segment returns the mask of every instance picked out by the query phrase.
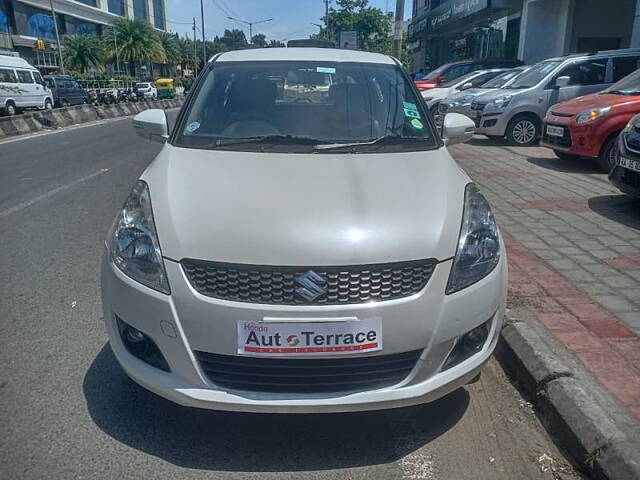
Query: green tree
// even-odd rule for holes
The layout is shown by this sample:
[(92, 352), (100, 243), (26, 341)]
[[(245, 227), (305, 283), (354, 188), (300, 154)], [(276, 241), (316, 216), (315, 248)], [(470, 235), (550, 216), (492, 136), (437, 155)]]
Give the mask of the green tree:
[(113, 25), (105, 30), (103, 36), (103, 44), (109, 55), (111, 61), (116, 61), (116, 44), (117, 46), (117, 56), (120, 62), (129, 62), (131, 73), (134, 77), (136, 72), (135, 67), (140, 64), (165, 61), (167, 57), (158, 33), (149, 23), (143, 20), (121, 19), (116, 20)]
[(181, 64), (183, 59), (182, 51), (178, 35), (165, 32), (159, 32), (159, 39), (166, 57), (166, 64), (162, 74), (174, 76), (176, 66)]
[(251, 42), (254, 47), (263, 48), (267, 46), (268, 44), (266, 39), (266, 35), (262, 34), (263, 33), (258, 33), (252, 37)]
[(245, 34), (242, 30), (236, 29), (231, 30), (225, 29), (223, 36), (218, 39), (224, 45), (227, 50), (235, 50), (240, 49), (247, 48), (248, 44)]
[(369, 0), (336, 0), (337, 8), (329, 9), (329, 26), (334, 38), (329, 38), (329, 33), (323, 27), (319, 33), (311, 37), (327, 40), (331, 40), (337, 43), (339, 32), (344, 31), (358, 31), (358, 49), (382, 53), (388, 50), (391, 39), (392, 14), (384, 13), (381, 9), (369, 6)]
[(104, 71), (104, 62), (105, 56), (99, 38), (93, 35), (67, 35), (64, 39), (63, 49), (62, 51), (65, 66), (71, 70), (83, 73), (92, 68), (99, 71)]

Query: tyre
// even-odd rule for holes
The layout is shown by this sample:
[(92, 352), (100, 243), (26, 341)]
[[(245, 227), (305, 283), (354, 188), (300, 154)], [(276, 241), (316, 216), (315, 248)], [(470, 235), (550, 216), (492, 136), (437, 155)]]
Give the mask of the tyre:
[(12, 116), (16, 114), (17, 112), (17, 110), (14, 103), (12, 102), (7, 102), (7, 104), (5, 106), (5, 115), (10, 116)]
[(539, 140), (540, 130), (540, 121), (535, 116), (526, 114), (514, 117), (508, 124), (506, 133), (507, 139), (511, 145), (524, 146), (529, 146), (537, 144)]
[(557, 158), (567, 161), (573, 161), (579, 159), (579, 156), (574, 154), (569, 153), (557, 150), (553, 150), (553, 151)]
[(53, 105), (51, 100), (46, 98), (44, 108), (46, 110), (51, 110), (53, 109)]
[(598, 164), (601, 169), (607, 173), (608, 173), (612, 170), (616, 163), (617, 151), (616, 147), (617, 145), (617, 134), (611, 136), (605, 143), (601, 150), (600, 154), (597, 159)]

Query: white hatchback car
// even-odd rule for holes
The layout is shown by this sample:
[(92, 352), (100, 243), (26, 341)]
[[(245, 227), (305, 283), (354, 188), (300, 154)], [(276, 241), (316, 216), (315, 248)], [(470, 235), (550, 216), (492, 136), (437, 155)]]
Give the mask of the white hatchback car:
[[(199, 78), (170, 135), (163, 110), (145, 110), (133, 120), (139, 135), (167, 143), (134, 187), (108, 234), (102, 272), (104, 316), (113, 352), (130, 377), (148, 389), (182, 405), (223, 410), (290, 413), (355, 411), (396, 407), (432, 401), (474, 380), (496, 345), (506, 298), (507, 263), (502, 239), (487, 201), (447, 152), (445, 145), (468, 140), (473, 133), (473, 121), (456, 113), (444, 118), (444, 143), (411, 80), (395, 59), (383, 55), (346, 50), (302, 48), (238, 50), (215, 56)], [(331, 87), (320, 92), (313, 86), (326, 83)], [(285, 95), (288, 88), (297, 90), (295, 96)]]

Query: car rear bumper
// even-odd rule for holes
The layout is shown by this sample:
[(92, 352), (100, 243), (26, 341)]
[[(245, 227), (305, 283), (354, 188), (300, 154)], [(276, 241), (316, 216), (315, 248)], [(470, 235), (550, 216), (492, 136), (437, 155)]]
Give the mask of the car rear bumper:
[[(102, 271), (102, 293), (105, 323), (113, 352), (127, 374), (143, 387), (181, 405), (219, 410), (280, 413), (346, 412), (400, 407), (433, 401), (466, 384), (476, 376), (495, 348), (502, 321), (506, 297), (507, 257), (503, 254), (497, 267), (481, 281), (457, 293), (445, 296), (444, 292), (452, 260), (439, 263), (426, 287), (419, 293), (410, 297), (373, 304), (342, 305), (333, 307), (281, 306), (230, 302), (202, 296), (193, 290), (178, 263), (165, 261), (172, 292), (170, 296), (158, 293), (134, 281), (122, 273), (105, 255)], [(374, 352), (380, 355), (419, 351), (415, 365), (404, 379), (391, 386), (369, 390), (332, 393), (272, 393), (221, 388), (211, 381), (196, 358), (195, 351), (201, 351), (224, 355), (236, 355), (235, 324), (241, 320), (261, 320), (266, 317), (288, 316), (296, 319), (344, 317), (366, 318), (371, 316), (382, 317), (384, 352)], [(119, 332), (116, 316), (147, 335), (153, 340), (169, 365), (170, 373), (161, 370), (132, 355), (124, 345)], [(453, 348), (456, 338), (490, 320), (489, 336), (479, 351), (460, 363), (443, 371), (441, 367)], [(356, 354), (352, 358), (361, 358), (368, 355)]]

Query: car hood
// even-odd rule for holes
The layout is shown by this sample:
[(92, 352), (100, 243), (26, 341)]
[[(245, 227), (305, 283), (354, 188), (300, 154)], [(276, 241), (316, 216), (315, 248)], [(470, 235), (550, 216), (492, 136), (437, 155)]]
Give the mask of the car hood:
[(263, 265), (319, 266), (377, 263), (434, 258), (442, 261), (455, 255), (463, 208), (464, 189), (469, 179), (444, 148), (431, 151), (385, 154), (279, 154), (186, 149), (167, 145), (141, 177), (149, 186), (156, 226), (163, 256), (175, 260), (190, 258), (223, 262)]
[(467, 97), (474, 97), (474, 98), (478, 96), (486, 93), (492, 91), (492, 89), (474, 88), (469, 89), (454, 93), (449, 96), (447, 100), (453, 101), (461, 99)]
[(575, 98), (556, 105), (552, 108), (552, 113), (559, 113), (565, 115), (576, 115), (587, 110), (629, 103), (631, 102), (640, 104), (640, 96), (628, 96), (624, 95), (601, 93), (603, 94), (593, 94)]
[(431, 98), (431, 100), (440, 100), (448, 97), (451, 93), (455, 92), (455, 89), (451, 87), (445, 88), (438, 87), (422, 92), (423, 97)]

